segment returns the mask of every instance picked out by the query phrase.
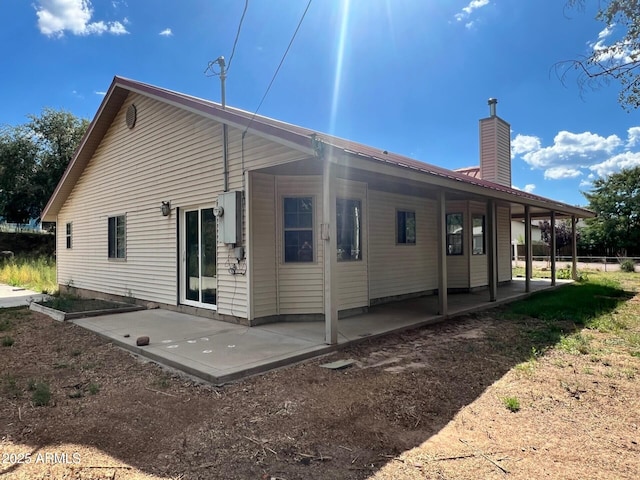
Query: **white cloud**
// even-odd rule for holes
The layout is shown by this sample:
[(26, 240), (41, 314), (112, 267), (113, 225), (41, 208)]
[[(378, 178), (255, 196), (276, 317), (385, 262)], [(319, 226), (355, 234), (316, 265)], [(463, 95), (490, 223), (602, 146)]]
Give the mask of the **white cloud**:
[(535, 190), (536, 186), (535, 184), (526, 184), (523, 190), (528, 193), (532, 193)]
[(545, 170), (544, 175), (544, 179), (550, 179), (554, 180), (568, 178), (574, 178), (582, 175), (581, 171), (575, 168), (567, 167), (552, 167)]
[(611, 66), (616, 65), (634, 62), (634, 61), (640, 53), (637, 49), (632, 49), (622, 41), (618, 40), (608, 44), (606, 42), (614, 33), (616, 24), (612, 24), (604, 28), (598, 35), (598, 41), (587, 43), (591, 49), (595, 60), (600, 63), (605, 63)]
[(589, 187), (589, 188), (593, 186), (593, 183), (589, 180), (584, 179), (580, 181), (579, 186), (580, 187)]
[[(458, 13), (455, 15), (456, 21), (462, 21), (468, 18), (474, 10), (476, 10), (489, 4), (491, 0), (471, 0), (469, 4), (465, 7)], [(474, 23), (470, 21), (471, 25)], [(468, 25), (467, 28), (471, 28)]]
[(628, 129), (628, 136), (627, 145), (626, 143), (627, 148), (630, 148), (640, 144), (640, 127), (632, 127)]
[(541, 169), (557, 165), (572, 166), (587, 166), (602, 161), (612, 154), (623, 143), (617, 135), (612, 135), (605, 137), (590, 132), (576, 133), (561, 131), (556, 135), (552, 146), (541, 148), (527, 152), (522, 157), (531, 167)]
[[(560, 131), (555, 137), (552, 144), (544, 147), (539, 137), (519, 134), (512, 140), (511, 147), (512, 158), (518, 157), (528, 164), (532, 170), (544, 170), (544, 179), (551, 180), (574, 178), (584, 175), (591, 181), (598, 177), (606, 176), (624, 169), (640, 165), (640, 151), (637, 151), (640, 146), (640, 125), (628, 128), (626, 141), (614, 134), (606, 137), (592, 132), (575, 133), (567, 131)], [(587, 180), (583, 180), (583, 187), (587, 184)]]
[(167, 28), (165, 29), (158, 34), (161, 36), (163, 36), (168, 37), (173, 35), (171, 28)]
[(95, 91), (94, 93), (99, 96), (105, 96), (107, 92), (105, 91)]
[[(84, 36), (94, 34), (101, 35), (105, 33), (120, 35), (129, 33), (123, 23), (118, 21), (109, 22), (101, 21), (91, 21), (94, 14), (90, 0), (38, 0), (36, 11), (38, 19), (38, 26), (42, 34), (55, 37), (61, 37), (67, 32), (76, 35)], [(125, 18), (124, 23), (128, 23)]]
[(623, 169), (637, 167), (635, 166), (640, 166), (640, 152), (625, 152), (614, 156), (600, 163), (590, 166), (589, 169), (602, 177), (618, 172)]
[(538, 137), (518, 134), (511, 142), (511, 157), (514, 158), (515, 156), (539, 150), (541, 147), (541, 142)]

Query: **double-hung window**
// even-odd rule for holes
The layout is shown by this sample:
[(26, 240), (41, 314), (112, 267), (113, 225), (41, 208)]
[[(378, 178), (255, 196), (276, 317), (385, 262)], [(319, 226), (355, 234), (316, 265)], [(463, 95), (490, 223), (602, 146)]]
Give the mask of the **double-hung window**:
[(313, 197), (284, 197), (284, 261), (288, 263), (291, 262), (314, 262), (314, 249), (313, 226), (314, 219), (313, 210)]
[(463, 255), (463, 214), (461, 213), (446, 214), (446, 231), (447, 253), (449, 255)]
[(124, 215), (108, 217), (108, 258), (115, 259), (126, 259), (126, 216)]
[(485, 246), (485, 215), (477, 214), (472, 216), (472, 227), (473, 231), (472, 244), (472, 255), (483, 255), (486, 253)]
[(337, 198), (336, 201), (336, 228), (337, 250), (337, 261), (343, 261), (362, 260), (362, 209), (360, 200), (346, 199)]
[(416, 245), (416, 219), (415, 212), (411, 211), (397, 211), (396, 234), (396, 244), (409, 244)]
[(71, 249), (72, 247), (72, 223), (68, 222), (67, 224), (66, 222), (66, 232), (65, 236), (66, 238), (66, 249)]

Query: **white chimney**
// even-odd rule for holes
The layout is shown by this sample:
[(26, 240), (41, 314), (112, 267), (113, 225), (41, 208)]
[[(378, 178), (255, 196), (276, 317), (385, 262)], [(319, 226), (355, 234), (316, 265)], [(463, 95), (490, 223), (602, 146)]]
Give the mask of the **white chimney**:
[(480, 120), (479, 124), (480, 162), (480, 170), (481, 178), (495, 183), (511, 187), (511, 166), (510, 143), (510, 125), (499, 117), (496, 112), (497, 99), (491, 98), (487, 101), (490, 109), (490, 116)]

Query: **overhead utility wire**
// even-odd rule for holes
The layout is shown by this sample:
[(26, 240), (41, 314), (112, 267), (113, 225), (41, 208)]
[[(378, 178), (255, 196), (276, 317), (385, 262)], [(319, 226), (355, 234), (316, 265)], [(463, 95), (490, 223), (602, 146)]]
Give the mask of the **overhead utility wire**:
[(251, 124), (257, 115), (257, 114), (270, 90), (289, 51), (294, 41), (304, 19), (311, 4), (312, 0), (309, 1), (300, 19), (293, 35), (273, 76), (258, 106), (252, 116), (243, 133), (243, 139)]
[(245, 0), (245, 4), (243, 12), (241, 16), (236, 35), (229, 60), (227, 68), (227, 73), (230, 68), (234, 55), (236, 47), (240, 34), (243, 23), (244, 18), (247, 11), (249, 0)]
[[(244, 20), (248, 7), (249, 0), (245, 0), (245, 4), (243, 12), (240, 19), (235, 39), (233, 45), (231, 54), (226, 68), (226, 72), (228, 72), (235, 53), (236, 48)], [(220, 60), (224, 61), (224, 57), (220, 57), (217, 59), (209, 62), (204, 72), (206, 75), (209, 71), (212, 73), (207, 75), (208, 77), (215, 76), (220, 76), (222, 72), (217, 72), (213, 69), (214, 65), (219, 64)]]

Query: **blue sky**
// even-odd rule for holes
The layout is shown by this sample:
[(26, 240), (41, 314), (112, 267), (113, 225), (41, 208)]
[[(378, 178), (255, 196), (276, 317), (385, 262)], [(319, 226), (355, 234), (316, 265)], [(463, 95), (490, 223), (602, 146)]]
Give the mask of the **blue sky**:
[[(563, 85), (554, 72), (555, 63), (584, 55), (613, 39), (615, 35), (594, 19), (596, 0), (587, 0), (587, 11), (566, 10), (561, 0), (313, 0), (289, 53), (259, 113), (449, 168), (467, 167), (478, 164), (478, 120), (488, 115), (487, 98), (498, 97), (498, 114), (512, 125), (513, 186), (572, 204), (587, 204), (580, 191), (588, 190), (593, 179), (640, 163), (640, 111), (625, 112), (617, 102), (617, 84), (582, 92), (571, 74)], [(28, 114), (39, 114), (44, 107), (62, 108), (91, 120), (115, 74), (216, 101), (220, 100), (219, 78), (205, 75), (207, 64), (222, 54), (229, 60), (245, 0), (110, 0), (57, 0), (0, 1), (0, 125), (26, 123)], [(227, 80), (227, 104), (255, 112), (309, 0), (250, 0)]]

